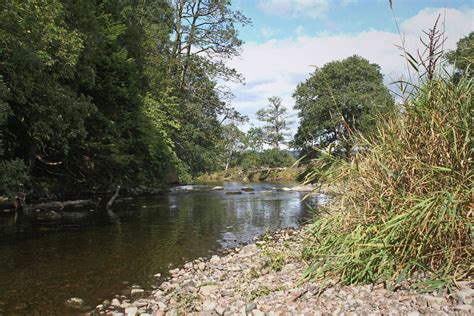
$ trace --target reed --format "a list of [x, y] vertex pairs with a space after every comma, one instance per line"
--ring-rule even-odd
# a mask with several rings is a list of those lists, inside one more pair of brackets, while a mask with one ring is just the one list
[[390, 286], [397, 286], [411, 279], [411, 285], [421, 290], [430, 291], [454, 284], [458, 280], [472, 276], [474, 269], [473, 256], [474, 252], [473, 155], [472, 139], [473, 107], [472, 80], [466, 77], [456, 82], [443, 71], [437, 73], [431, 69], [421, 75], [417, 85], [411, 84], [409, 96], [404, 100], [401, 109], [386, 117], [380, 118], [376, 134], [369, 138], [356, 133], [352, 136], [360, 147], [366, 149], [345, 160], [335, 157], [330, 151], [314, 161], [305, 181], [333, 182], [344, 189], [323, 212], [316, 215], [314, 221], [309, 228], [303, 257], [311, 263], [304, 277], [330, 280], [337, 280], [345, 284], [385, 282]]

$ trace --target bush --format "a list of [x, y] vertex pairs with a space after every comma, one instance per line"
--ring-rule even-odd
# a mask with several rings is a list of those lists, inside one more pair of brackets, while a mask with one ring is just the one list
[[26, 168], [24, 164], [21, 160], [13, 160], [11, 161], [0, 161], [0, 195], [10, 196], [20, 191], [23, 186], [28, 180], [26, 173]]
[[[448, 78], [433, 78], [415, 89], [413, 97], [405, 102], [403, 110], [382, 121], [374, 138], [368, 139], [359, 136], [358, 143], [369, 148], [366, 154], [357, 154], [348, 161], [337, 159], [328, 154], [315, 163], [325, 166], [325, 172], [314, 171], [308, 175], [308, 181], [315, 177], [338, 182], [346, 191], [328, 208], [329, 214], [317, 217], [310, 227], [311, 237], [306, 241], [305, 256], [312, 262], [306, 273], [306, 277], [337, 277], [342, 282], [347, 284], [386, 281], [393, 286], [417, 272], [423, 272], [428, 278], [416, 285], [430, 291], [472, 273], [473, 243], [473, 219], [472, 214], [473, 174], [471, 137], [472, 117], [472, 81], [464, 77], [457, 84]], [[333, 163], [332, 168], [327, 168], [327, 163]]]
[[268, 149], [261, 152], [253, 151], [245, 151], [239, 154], [232, 162], [232, 166], [237, 166], [241, 168], [245, 171], [262, 168], [289, 167], [293, 165], [296, 160], [288, 151], [276, 149]]

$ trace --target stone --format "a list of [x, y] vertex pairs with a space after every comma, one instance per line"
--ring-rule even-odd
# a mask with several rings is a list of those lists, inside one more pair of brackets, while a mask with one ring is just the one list
[[265, 313], [264, 312], [257, 309], [253, 309], [255, 310], [252, 310], [252, 316], [265, 316]]
[[215, 308], [215, 312], [220, 315], [223, 315], [225, 311], [225, 308], [220, 305], [219, 305]]
[[473, 301], [474, 293], [474, 289], [468, 288], [466, 288], [456, 292], [455, 295], [457, 301], [459, 305], [463, 304], [470, 305]]
[[462, 311], [467, 312], [471, 312], [473, 310], [473, 306], [469, 305], [461, 304], [457, 304], [459, 305], [454, 306], [454, 310]]
[[417, 311], [412, 311], [408, 313], [407, 312], [407, 316], [420, 316], [420, 313]]
[[159, 289], [163, 291], [167, 291], [170, 287], [170, 283], [168, 282], [164, 282], [160, 285]]
[[220, 262], [220, 257], [216, 255], [213, 255], [210, 260], [211, 265], [212, 264], [216, 264]]
[[203, 262], [199, 262], [201, 263], [197, 263], [199, 264], [197, 265], [199, 270], [201, 271], [205, 270], [206, 266], [207, 265]]
[[136, 296], [143, 295], [144, 294], [144, 290], [142, 289], [135, 288], [131, 290], [131, 294], [132, 296]]
[[226, 194], [229, 195], [238, 195], [243, 194], [242, 191], [227, 191]]
[[169, 271], [172, 275], [178, 274], [178, 273], [180, 269], [177, 268]]
[[64, 303], [66, 307], [72, 308], [75, 309], [80, 309], [84, 307], [85, 303], [83, 299], [75, 297], [69, 299]]
[[203, 296], [208, 296], [212, 293], [216, 291], [219, 288], [215, 285], [204, 285], [206, 286], [202, 286], [199, 291]]
[[211, 189], [213, 190], [223, 190], [225, 189], [221, 186], [216, 186]]
[[125, 309], [125, 314], [126, 312], [127, 316], [136, 316], [138, 312], [138, 308], [133, 306], [131, 307], [129, 307]]
[[112, 298], [111, 305], [119, 307], [121, 304], [121, 302], [116, 298], [114, 298], [113, 300]]
[[141, 299], [136, 301], [132, 304], [135, 306], [141, 308], [139, 307], [143, 307], [148, 305], [148, 301], [144, 299]]
[[245, 192], [254, 192], [255, 190], [254, 188], [250, 187], [242, 187], [241, 190]]
[[250, 313], [253, 310], [257, 308], [256, 304], [254, 302], [246, 304], [245, 309], [246, 313]]
[[202, 308], [204, 312], [208, 311], [212, 311], [217, 307], [217, 303], [215, 301], [207, 300], [203, 302], [202, 307]]

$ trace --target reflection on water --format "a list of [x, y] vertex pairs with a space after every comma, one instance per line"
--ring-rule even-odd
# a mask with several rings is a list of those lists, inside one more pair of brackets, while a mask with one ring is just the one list
[[189, 187], [160, 196], [142, 198], [115, 204], [113, 217], [109, 217], [105, 211], [84, 209], [66, 213], [42, 212], [13, 216], [0, 216], [0, 314], [64, 314], [63, 302], [70, 297], [80, 297], [93, 307], [100, 301], [121, 293], [130, 283], [149, 287], [154, 283], [153, 275], [159, 272], [165, 274], [171, 267], [202, 256], [207, 256], [221, 248], [237, 246], [268, 230], [298, 225], [308, 214], [308, 204], [316, 205], [316, 197], [300, 202], [304, 194], [295, 192], [261, 192], [266, 188], [261, 184], [254, 184], [255, 192], [238, 195], [226, 195], [227, 190], [238, 190], [243, 186], [238, 183], [226, 183], [224, 191], [214, 191], [201, 187]]

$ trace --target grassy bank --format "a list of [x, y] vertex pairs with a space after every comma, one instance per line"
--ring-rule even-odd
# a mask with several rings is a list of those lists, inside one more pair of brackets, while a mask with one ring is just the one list
[[308, 175], [307, 181], [318, 179], [336, 183], [344, 189], [345, 194], [338, 196], [323, 214], [319, 213], [311, 227], [312, 237], [306, 241], [305, 256], [311, 263], [305, 276], [320, 279], [332, 277], [345, 284], [383, 282], [391, 286], [409, 283], [420, 290], [431, 291], [467, 278], [473, 274], [473, 203], [472, 118], [472, 80], [466, 77], [455, 83], [452, 79], [439, 76], [414, 87], [412, 96], [406, 99], [401, 110], [382, 120], [375, 135], [369, 139], [358, 135], [355, 141], [368, 150], [347, 160], [338, 159], [328, 154], [314, 162], [313, 170]]

